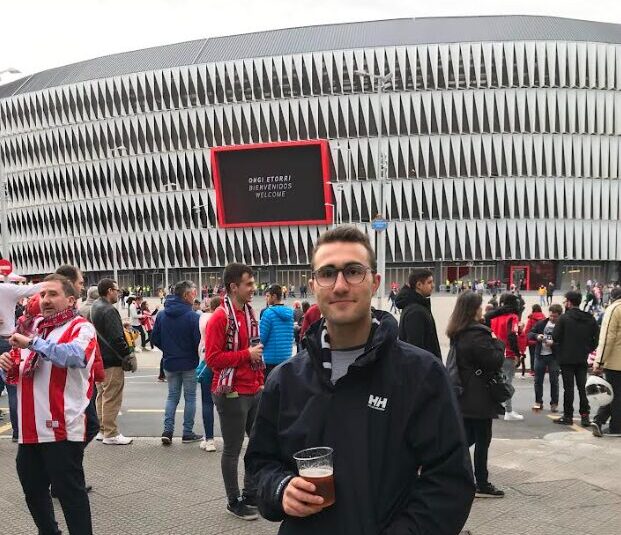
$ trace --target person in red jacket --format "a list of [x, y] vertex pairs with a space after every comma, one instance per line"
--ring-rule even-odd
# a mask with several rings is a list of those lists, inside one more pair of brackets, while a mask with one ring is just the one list
[[321, 312], [317, 304], [312, 304], [309, 308], [305, 314], [303, 320], [300, 332], [300, 341], [302, 341], [306, 332], [311, 325], [316, 322], [321, 318]]
[[212, 393], [214, 403], [218, 412], [224, 444], [221, 466], [228, 501], [227, 512], [244, 520], [254, 520], [258, 518], [256, 502], [256, 484], [249, 474], [245, 472], [243, 492], [240, 496], [238, 480], [238, 466], [244, 435], [249, 434], [253, 426], [264, 381], [263, 347], [260, 341], [258, 324], [250, 304], [255, 292], [255, 283], [252, 269], [244, 264], [233, 263], [226, 266], [223, 277], [226, 294], [221, 305], [211, 316], [205, 332], [205, 362], [213, 371]]
[[[486, 315], [485, 322], [492, 330], [496, 337], [505, 344], [505, 361], [503, 367], [503, 372], [506, 378], [507, 383], [512, 384], [515, 374], [515, 370], [520, 361], [519, 332], [519, 302], [516, 295], [507, 293], [501, 296], [499, 308]], [[523, 416], [512, 409], [512, 399], [510, 398], [505, 403], [505, 421], [512, 421], [523, 420]]]
[[537, 340], [531, 340], [528, 336], [534, 326], [540, 321], [547, 318], [543, 313], [540, 304], [534, 304], [532, 307], [532, 313], [528, 316], [524, 332], [528, 339], [528, 347], [530, 359], [529, 368], [529, 374], [534, 377], [535, 350], [537, 344]]

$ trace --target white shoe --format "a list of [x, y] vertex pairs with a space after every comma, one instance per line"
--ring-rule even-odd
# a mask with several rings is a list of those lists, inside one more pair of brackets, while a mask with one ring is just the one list
[[135, 347], [134, 348], [134, 352], [136, 353], [140, 353], [144, 350], [141, 347], [137, 346]]
[[203, 439], [198, 447], [202, 450], [208, 452], [215, 452], [216, 450], [215, 444], [213, 439]]
[[97, 432], [99, 433], [95, 436], [95, 440], [98, 441], [103, 441], [104, 437], [103, 433], [101, 432]]
[[520, 421], [524, 419], [524, 416], [514, 411], [510, 412], [506, 412], [504, 416], [504, 420], [507, 421]]
[[132, 443], [133, 442], [133, 438], [129, 438], [124, 436], [121, 434], [118, 435], [110, 438], [104, 438], [103, 440], [103, 444], [110, 445], [128, 445]]

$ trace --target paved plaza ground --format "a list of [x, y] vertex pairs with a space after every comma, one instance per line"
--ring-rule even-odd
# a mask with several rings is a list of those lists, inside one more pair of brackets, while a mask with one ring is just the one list
[[[139, 436], [131, 446], [115, 447], [94, 443], [87, 449], [85, 460], [87, 479], [94, 487], [91, 500], [95, 529], [97, 535], [140, 534], [244, 534], [267, 535], [277, 533], [277, 525], [266, 521], [242, 522], [225, 514], [225, 496], [220, 471], [221, 440], [217, 439], [218, 453], [206, 453], [199, 450], [197, 444], [182, 445], [178, 439], [170, 449], [162, 447], [157, 436], [161, 431], [166, 385], [155, 381], [160, 353], [148, 351], [139, 355], [141, 368], [135, 376], [128, 376], [123, 412], [118, 421], [125, 435]], [[474, 535], [621, 535], [621, 439], [609, 438], [597, 439], [577, 426], [559, 429], [551, 423], [548, 413], [533, 415], [529, 410], [532, 400], [532, 379], [516, 380], [517, 391], [514, 406], [527, 417], [524, 422], [495, 422], [489, 464], [491, 481], [505, 490], [508, 496], [501, 500], [476, 500], [466, 527]], [[14, 462], [16, 446], [10, 442], [7, 426], [0, 420], [0, 504], [2, 533], [18, 535], [35, 533], [16, 475]], [[433, 305], [439, 332], [443, 332], [455, 299], [450, 296], [434, 296]], [[195, 431], [202, 431], [198, 407]], [[0, 407], [6, 407], [6, 396], [0, 399]], [[536, 296], [527, 296], [528, 304], [535, 302]], [[62, 513], [57, 506], [58, 519], [62, 521]]]

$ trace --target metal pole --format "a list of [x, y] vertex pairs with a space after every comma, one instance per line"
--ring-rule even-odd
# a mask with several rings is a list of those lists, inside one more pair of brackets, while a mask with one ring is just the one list
[[199, 289], [199, 298], [202, 304], [202, 291], [203, 287], [202, 280], [202, 263], [201, 246], [202, 222], [200, 214], [200, 211], [197, 211], [198, 221], [199, 238], [198, 243], [198, 267]]
[[7, 195], [7, 182], [3, 164], [0, 159], [0, 204], [1, 216], [0, 220], [1, 232], [1, 246], [2, 248], [1, 257], [7, 260], [10, 260], [8, 246], [9, 237], [8, 234], [8, 218]]
[[[378, 143], [378, 178], [380, 182], [380, 188], [379, 211], [381, 217], [384, 218], [384, 173], [382, 141], [383, 140], [382, 131], [383, 118], [382, 97], [384, 86], [384, 80], [382, 76], [375, 79], [378, 84], [378, 91], [377, 89], [379, 112]], [[383, 309], [385, 290], [385, 243], [386, 239], [385, 230], [376, 231], [377, 239], [377, 267], [380, 278], [380, 284], [377, 295], [377, 309]]]

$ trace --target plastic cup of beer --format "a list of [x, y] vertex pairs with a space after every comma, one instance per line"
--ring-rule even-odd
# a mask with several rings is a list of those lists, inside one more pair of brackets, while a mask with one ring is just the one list
[[316, 447], [302, 450], [294, 454], [294, 458], [297, 464], [300, 477], [309, 482], [315, 485], [317, 495], [321, 496], [324, 500], [323, 506], [327, 507], [335, 503], [335, 492], [333, 472], [333, 449], [329, 447]]

